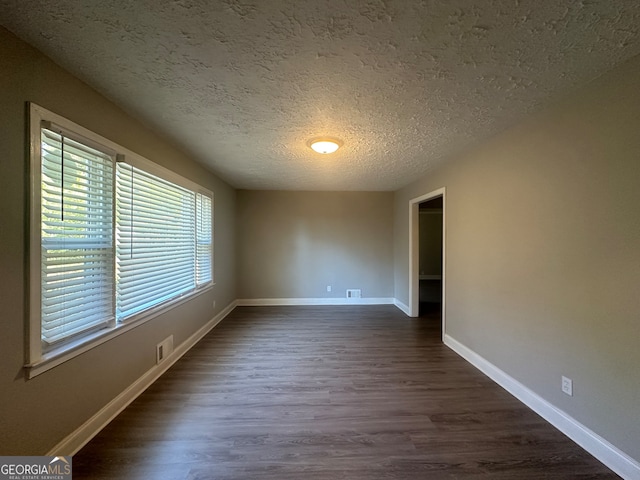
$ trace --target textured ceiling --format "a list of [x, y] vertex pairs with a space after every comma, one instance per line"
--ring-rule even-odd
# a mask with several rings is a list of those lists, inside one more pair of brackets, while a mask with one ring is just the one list
[[[236, 187], [252, 189], [337, 190], [396, 190], [462, 149], [479, 142], [639, 52], [640, 1], [634, 0], [480, 0], [476, 1], [308, 0], [97, 0], [0, 0], [0, 23], [171, 140]], [[341, 138], [345, 146], [332, 156], [317, 155], [305, 145], [309, 138], [326, 135]]]

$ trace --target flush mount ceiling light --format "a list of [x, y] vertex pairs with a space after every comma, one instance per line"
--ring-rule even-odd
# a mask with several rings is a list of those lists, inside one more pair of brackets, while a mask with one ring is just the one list
[[343, 144], [343, 142], [335, 138], [325, 137], [318, 137], [320, 138], [315, 138], [307, 142], [308, 146], [312, 149], [318, 153], [323, 154], [329, 154], [333, 153], [340, 148]]

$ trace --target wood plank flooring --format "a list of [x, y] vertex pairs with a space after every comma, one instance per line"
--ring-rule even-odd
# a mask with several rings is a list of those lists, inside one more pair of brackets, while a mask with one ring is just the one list
[[393, 306], [342, 306], [338, 307], [238, 307], [234, 311], [73, 458], [73, 479], [168, 479], [172, 480], [301, 479], [327, 480], [418, 479], [611, 479], [617, 476], [441, 343], [438, 316], [411, 320]]

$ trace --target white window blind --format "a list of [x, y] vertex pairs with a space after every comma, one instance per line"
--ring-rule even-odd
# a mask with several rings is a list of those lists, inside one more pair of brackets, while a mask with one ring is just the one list
[[41, 128], [41, 336], [44, 343], [50, 345], [87, 331], [109, 324], [114, 318], [113, 294], [114, 288], [113, 261], [113, 196], [114, 160], [111, 156], [73, 140], [53, 130]]
[[31, 102], [29, 109], [30, 169], [29, 301], [27, 368], [30, 379], [150, 319], [167, 308], [186, 300], [196, 293], [206, 292], [212, 283], [213, 194], [199, 185], [85, 128]]
[[117, 289], [116, 302], [118, 319], [122, 320], [194, 289], [196, 280], [196, 248], [195, 193], [189, 190], [127, 164], [118, 163], [117, 170], [116, 220], [117, 228]]
[[201, 193], [198, 193], [196, 197], [196, 212], [197, 232], [196, 236], [197, 246], [196, 279], [197, 286], [202, 286], [212, 281], [212, 198]]

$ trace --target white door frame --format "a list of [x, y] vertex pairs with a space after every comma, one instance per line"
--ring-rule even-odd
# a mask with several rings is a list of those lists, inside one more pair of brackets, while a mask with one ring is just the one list
[[442, 332], [443, 338], [445, 333], [445, 312], [446, 308], [445, 295], [446, 253], [446, 188], [443, 187], [431, 192], [412, 199], [409, 202], [409, 310], [411, 318], [419, 316], [419, 204], [421, 203], [440, 196], [443, 198], [442, 260]]

